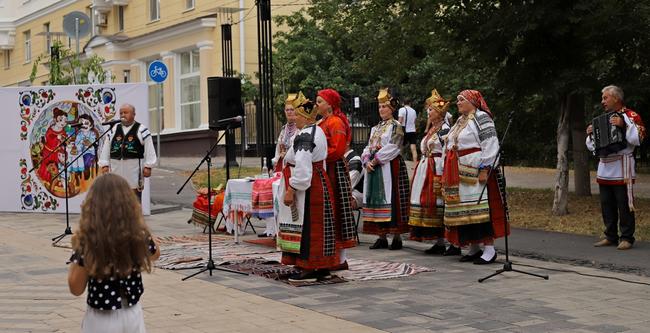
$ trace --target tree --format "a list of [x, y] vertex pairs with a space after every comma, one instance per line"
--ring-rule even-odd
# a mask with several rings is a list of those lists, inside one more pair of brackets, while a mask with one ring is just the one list
[[115, 76], [101, 66], [106, 61], [97, 55], [93, 55], [89, 58], [84, 60], [80, 60], [78, 55], [68, 48], [63, 45], [59, 40], [53, 41], [50, 53], [44, 53], [38, 56], [34, 61], [30, 77], [32, 84], [35, 79], [40, 65], [44, 62], [49, 66], [49, 75], [48, 84], [53, 85], [86, 84], [89, 83], [89, 77], [93, 77], [98, 83], [105, 83], [109, 77], [113, 80]]
[[650, 3], [630, 0], [549, 0], [545, 1], [459, 0], [314, 0], [310, 8], [278, 20], [290, 28], [276, 36], [275, 73], [286, 91], [328, 86], [373, 98], [380, 85], [397, 86], [402, 95], [413, 98], [417, 106], [435, 87], [449, 99], [464, 88], [480, 89], [494, 113], [497, 128], [503, 129], [507, 121], [504, 116], [510, 110], [517, 110], [509, 141], [503, 143], [509, 161], [548, 165], [555, 164], [558, 169], [556, 189], [557, 201], [553, 213], [567, 214], [568, 173], [572, 155], [577, 193], [589, 195], [588, 154], [584, 145], [586, 115], [592, 114], [593, 100], [603, 86], [614, 83], [625, 88], [628, 104], [639, 111], [650, 104], [647, 88], [650, 84], [650, 29]]
[[[648, 74], [640, 65], [649, 61], [638, 55], [645, 53], [649, 48], [647, 28], [650, 6], [647, 2], [602, 0], [598, 1], [577, 0], [573, 1], [550, 0], [539, 1], [446, 1], [440, 14], [440, 23], [446, 27], [446, 42], [455, 47], [467, 47], [480, 56], [482, 62], [497, 70], [494, 85], [516, 99], [536, 94], [555, 100], [560, 113], [557, 133], [558, 155], [556, 191], [553, 213], [560, 215], [567, 213], [568, 170], [569, 120], [573, 120], [576, 134], [573, 144], [582, 146], [573, 150], [584, 152], [584, 136], [581, 141], [579, 133], [584, 127], [584, 102], [585, 95], [612, 81], [625, 85], [638, 87], [638, 78]], [[586, 163], [575, 164], [576, 179], [584, 180], [589, 177]], [[588, 187], [579, 186], [588, 193]]]

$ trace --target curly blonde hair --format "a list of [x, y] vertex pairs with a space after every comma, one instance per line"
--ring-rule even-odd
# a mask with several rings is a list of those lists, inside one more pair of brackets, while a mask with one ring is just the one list
[[126, 276], [134, 269], [150, 272], [152, 267], [151, 254], [148, 249], [151, 234], [144, 220], [137, 197], [124, 178], [115, 174], [108, 173], [100, 176], [95, 180], [82, 204], [79, 227], [72, 240], [72, 246], [79, 254], [83, 255], [84, 265], [89, 275], [98, 278], [102, 278], [114, 276]]

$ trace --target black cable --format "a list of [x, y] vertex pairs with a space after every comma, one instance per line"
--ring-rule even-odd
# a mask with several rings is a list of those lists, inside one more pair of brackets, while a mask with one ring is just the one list
[[572, 270], [566, 269], [559, 269], [543, 267], [532, 265], [518, 263], [516, 264], [520, 266], [524, 266], [552, 271], [567, 273], [572, 273], [583, 276], [599, 278], [617, 280], [622, 282], [650, 286], [650, 283], [635, 281], [630, 280], [617, 277], [594, 274], [584, 273]]
[[[517, 265], [520, 266], [524, 266], [532, 268], [536, 268], [544, 270], [559, 272], [564, 273], [571, 273], [582, 276], [615, 280], [622, 282], [627, 283], [650, 286], [650, 283], [635, 281], [617, 277], [596, 274], [592, 274], [579, 272], [574, 270], [566, 269], [560, 269], [544, 267], [534, 265], [524, 264], [518, 262]], [[367, 242], [361, 241], [358, 245], [365, 244], [372, 244], [372, 242]], [[411, 247], [404, 246], [405, 249], [409, 249], [419, 251], [419, 249], [409, 248]]]
[[241, 19], [236, 22], [232, 23], [233, 26], [238, 24], [246, 20], [246, 19], [250, 14], [256, 7], [257, 6], [252, 6], [245, 15]]

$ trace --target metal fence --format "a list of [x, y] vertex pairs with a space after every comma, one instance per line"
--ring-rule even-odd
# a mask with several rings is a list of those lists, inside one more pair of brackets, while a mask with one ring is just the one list
[[[352, 147], [360, 151], [364, 148], [367, 143], [370, 133], [370, 129], [379, 122], [378, 105], [376, 101], [365, 101], [360, 99], [356, 105], [354, 100], [347, 100], [343, 102], [341, 107], [343, 112], [348, 116], [352, 129]], [[242, 143], [242, 129], [244, 132], [245, 143], [248, 149], [257, 144], [256, 103], [250, 102], [245, 105], [244, 110], [245, 120], [243, 128], [235, 130], [235, 135], [237, 144]], [[277, 137], [283, 125], [277, 114], [273, 114], [273, 119], [274, 132]]]

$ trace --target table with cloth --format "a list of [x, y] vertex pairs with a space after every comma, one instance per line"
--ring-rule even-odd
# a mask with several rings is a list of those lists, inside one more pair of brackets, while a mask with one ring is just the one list
[[[226, 218], [226, 227], [229, 232], [235, 231], [235, 235], [243, 234], [245, 225], [245, 217], [250, 216], [255, 217], [266, 221], [266, 229], [264, 233], [268, 236], [273, 236], [277, 233], [277, 228], [274, 216], [273, 201], [274, 203], [272, 186], [273, 182], [279, 181], [281, 174], [278, 173], [271, 178], [249, 179], [233, 179], [229, 180], [226, 186], [222, 211]], [[237, 230], [234, 230], [234, 225], [238, 226]]]
[[[228, 233], [242, 234], [245, 232], [246, 218], [255, 217], [266, 221], [266, 229], [263, 233], [267, 236], [275, 236], [277, 229], [274, 206], [277, 202], [274, 198], [275, 192], [273, 186], [279, 184], [281, 174], [277, 173], [271, 178], [262, 178], [256, 179], [250, 178], [229, 180], [224, 191], [212, 191], [211, 219], [213, 223], [217, 222], [219, 213], [222, 213], [226, 221], [225, 226]], [[198, 191], [197, 197], [193, 204], [192, 223], [199, 225], [207, 225], [207, 189], [202, 189]], [[236, 231], [234, 225], [238, 226]]]

